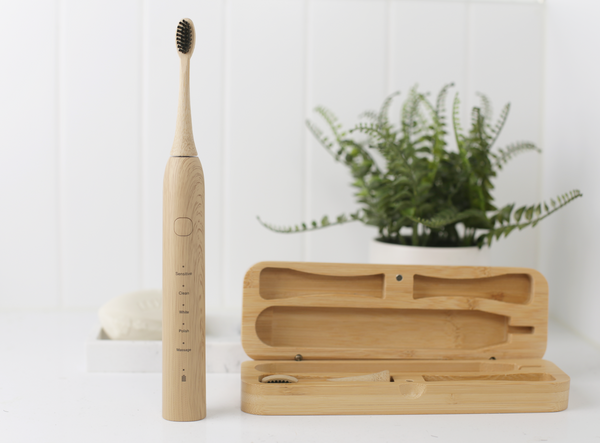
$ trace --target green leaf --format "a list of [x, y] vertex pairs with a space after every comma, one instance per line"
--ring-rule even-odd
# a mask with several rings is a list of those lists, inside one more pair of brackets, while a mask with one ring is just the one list
[[515, 211], [514, 215], [514, 219], [517, 223], [520, 221], [524, 211], [525, 211], [526, 207], [524, 206]]
[[301, 223], [301, 225], [295, 225], [291, 227], [278, 227], [268, 223], [264, 222], [258, 216], [257, 218], [260, 223], [269, 230], [280, 233], [290, 233], [311, 231], [331, 226], [342, 224], [353, 221], [365, 221], [363, 218], [364, 214], [360, 210], [353, 213], [348, 216], [343, 214], [336, 217], [335, 222], [331, 222], [327, 216], [323, 216], [319, 224], [317, 221], [312, 221], [308, 227], [306, 223]]
[[534, 211], [534, 207], [532, 206], [533, 207], [528, 207], [525, 212], [525, 216], [526, 220], [531, 221], [533, 216]]
[[489, 144], [490, 149], [496, 141], [507, 119], [510, 109], [510, 103], [507, 103], [502, 110], [496, 124], [493, 128], [490, 128], [491, 132], [493, 134], [493, 138]]
[[509, 145], [504, 149], [500, 148], [498, 149], [498, 153], [491, 153], [491, 155], [495, 161], [495, 166], [500, 169], [510, 160], [519, 154], [530, 151], [541, 152], [541, 150], [534, 144], [530, 142], [517, 142]]
[[[506, 104], [493, 124], [491, 103], [485, 95], [479, 94], [481, 104], [471, 108], [469, 127], [462, 128], [460, 118], [463, 114], [458, 93], [450, 105], [451, 121], [446, 116], [446, 97], [451, 84], [442, 89], [433, 103], [430, 96], [412, 87], [402, 104], [399, 119], [390, 117], [390, 109], [397, 92], [385, 98], [378, 111], [367, 111], [361, 115], [361, 119], [347, 130], [332, 111], [320, 105], [315, 110], [321, 128], [310, 120], [306, 122], [307, 128], [332, 157], [347, 168], [354, 198], [360, 209], [356, 212], [283, 227], [260, 222], [267, 228], [276, 232], [291, 233], [310, 231], [355, 221], [376, 227], [383, 242], [426, 246], [462, 246], [491, 244], [514, 231], [533, 226], [581, 195], [576, 189], [551, 200], [517, 208], [512, 203], [498, 209], [493, 199], [494, 181], [500, 168], [521, 153], [540, 150], [531, 142], [517, 142], [491, 150], [507, 120], [510, 106]], [[458, 149], [448, 148], [448, 138], [454, 136]], [[280, 188], [285, 183], [272, 183]], [[324, 194], [330, 189], [321, 189]]]

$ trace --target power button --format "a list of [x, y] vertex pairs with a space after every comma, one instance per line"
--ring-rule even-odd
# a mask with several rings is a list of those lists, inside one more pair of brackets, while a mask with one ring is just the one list
[[188, 236], [192, 233], [193, 227], [193, 223], [191, 219], [184, 217], [180, 217], [175, 220], [174, 225], [174, 229], [175, 233], [179, 236]]

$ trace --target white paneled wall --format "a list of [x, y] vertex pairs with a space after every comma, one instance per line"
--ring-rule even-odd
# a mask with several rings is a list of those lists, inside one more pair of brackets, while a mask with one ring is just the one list
[[[456, 91], [464, 98], [467, 94], [468, 80], [467, 73], [469, 69], [468, 56], [470, 27], [469, 19], [472, 6], [467, 2], [450, 2], [408, 1], [391, 3], [390, 16], [391, 29], [389, 65], [388, 89], [406, 92], [406, 88], [417, 83], [422, 90], [431, 92], [434, 98], [441, 88], [448, 83], [455, 83], [454, 90], [448, 95], [452, 98]], [[468, 115], [465, 108], [464, 116]], [[510, 9], [515, 10], [513, 4]]]
[[[59, 172], [57, 98], [56, 90], [57, 78], [57, 11], [53, 3], [36, 1], [11, 2], [12, 14], [0, 13], [0, 58], [2, 62], [0, 88], [0, 197], [0, 307], [52, 307], [60, 304], [58, 216], [60, 211], [58, 188]], [[22, 32], [23, 19], [27, 16], [27, 26], [36, 32]], [[4, 11], [9, 2], [3, 2], [0, 11]]]
[[59, 33], [59, 71], [60, 75], [59, 110], [60, 253], [59, 257], [62, 298], [66, 306], [101, 305], [112, 294], [137, 289], [141, 283], [142, 254], [141, 143], [141, 80], [142, 29], [141, 2], [112, 0], [77, 1], [68, 0], [60, 4]]
[[600, 264], [600, 238], [597, 231], [600, 218], [600, 175], [597, 168], [600, 163], [600, 151], [598, 139], [598, 123], [600, 119], [600, 62], [597, 53], [600, 31], [595, 22], [600, 13], [600, 2], [593, 0], [549, 0], [547, 7], [547, 19], [546, 42], [547, 48], [546, 69], [547, 73], [544, 136], [548, 150], [544, 157], [543, 182], [545, 193], [552, 195], [579, 188], [585, 195], [567, 210], [561, 211], [542, 225], [540, 267], [549, 280], [551, 292], [550, 311], [556, 318], [600, 345], [600, 322], [598, 317], [600, 310], [599, 286], [596, 277]]
[[[343, 124], [349, 125], [355, 122], [358, 115], [368, 109], [376, 108], [386, 94], [387, 40], [389, 3], [375, 0], [359, 1], [317, 1], [309, 4], [308, 25], [310, 29], [307, 66], [309, 86], [307, 93], [307, 115], [324, 129], [324, 124], [312, 111], [316, 105], [324, 105], [333, 111]], [[311, 134], [307, 134], [307, 176], [306, 220], [321, 219], [324, 214], [333, 218], [342, 213], [352, 212], [357, 209], [350, 186], [352, 178], [345, 166], [339, 163], [315, 141]], [[376, 229], [357, 224], [347, 224], [307, 234], [307, 259], [311, 261], [354, 262], [363, 262], [367, 259], [368, 239], [376, 235]]]
[[[496, 116], [507, 101], [511, 103], [511, 110], [504, 130], [498, 140], [498, 147], [515, 141], [528, 140], [540, 145], [542, 132], [543, 50], [543, 7], [537, 4], [522, 4], [510, 6], [497, 4], [472, 4], [469, 16], [470, 23], [467, 82], [467, 95], [470, 106], [474, 105], [475, 92], [479, 91], [487, 93], [493, 101]], [[520, 205], [530, 204], [551, 196], [541, 194], [540, 171], [541, 155], [528, 152], [511, 161], [499, 174], [495, 184], [498, 207], [514, 202]], [[539, 230], [513, 231], [509, 237], [495, 244], [493, 251], [493, 265], [503, 265], [536, 267]]]
[[[114, 296], [133, 289], [161, 287], [161, 224], [162, 176], [173, 137], [178, 83], [174, 33], [178, 19], [188, 16], [194, 19], [199, 37], [192, 63], [192, 106], [196, 142], [206, 175], [207, 237], [207, 303], [209, 307], [240, 307], [244, 272], [259, 260], [367, 261], [367, 242], [377, 230], [354, 223], [304, 235], [276, 235], [259, 226], [256, 216], [280, 226], [356, 210], [349, 172], [313, 140], [303, 124], [316, 105], [327, 105], [345, 125], [352, 125], [364, 110], [377, 108], [389, 93], [401, 89], [400, 103], [413, 83], [434, 94], [446, 83], [454, 82], [464, 104], [463, 116], [467, 119], [477, 91], [487, 92], [498, 111], [507, 100], [514, 104], [501, 143], [524, 139], [540, 142], [541, 122], [543, 6], [533, 2], [346, 0], [295, 0], [115, 1], [42, 1], [3, 2], [0, 17], [0, 55], [5, 67], [0, 74], [0, 145], [0, 193], [4, 215], [0, 221], [0, 307], [97, 307]], [[528, 153], [509, 166], [497, 180], [497, 203], [535, 203], [540, 197], [540, 156]], [[493, 247], [494, 264], [537, 266], [537, 232], [524, 230]], [[27, 16], [30, 30], [16, 48], [13, 42], [22, 16]], [[28, 296], [21, 295], [26, 282]]]
[[284, 215], [295, 221], [303, 217], [302, 203], [304, 191], [303, 139], [304, 95], [305, 9], [302, 1], [259, 0], [255, 1], [240, 0], [228, 2], [225, 43], [226, 67], [224, 166], [225, 180], [224, 184], [223, 239], [223, 302], [228, 305], [241, 306], [242, 281], [246, 270], [259, 260], [301, 260], [303, 237], [299, 236], [278, 236], [266, 230], [256, 220], [257, 214], [268, 221]]

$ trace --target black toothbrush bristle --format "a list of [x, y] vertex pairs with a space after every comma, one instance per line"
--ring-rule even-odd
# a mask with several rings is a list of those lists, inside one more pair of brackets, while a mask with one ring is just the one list
[[181, 20], [178, 25], [177, 29], [176, 40], [178, 51], [184, 54], [188, 53], [192, 45], [193, 37], [192, 33], [192, 29], [189, 23], [185, 20]]

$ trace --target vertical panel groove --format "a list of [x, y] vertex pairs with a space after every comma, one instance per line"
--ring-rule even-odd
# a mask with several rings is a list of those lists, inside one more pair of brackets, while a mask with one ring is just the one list
[[58, 246], [57, 251], [57, 262], [59, 301], [60, 308], [66, 307], [66, 298], [64, 282], [64, 206], [65, 190], [66, 186], [64, 177], [65, 165], [64, 122], [64, 81], [63, 77], [64, 73], [64, 69], [65, 17], [65, 0], [57, 0], [57, 35], [56, 72], [57, 70], [56, 80], [57, 84], [56, 89], [56, 110], [57, 168], [57, 216], [58, 220], [57, 227], [58, 232], [57, 237]]
[[393, 25], [392, 2], [391, 0], [387, 0], [385, 4], [385, 11], [384, 13], [386, 17], [384, 17], [385, 23], [385, 62], [384, 73], [385, 77], [384, 82], [384, 97], [385, 97], [392, 93], [391, 86], [392, 75], [393, 33]]
[[226, 276], [226, 269], [228, 269], [229, 247], [229, 243], [227, 237], [230, 227], [228, 214], [229, 202], [229, 175], [228, 170], [229, 160], [228, 156], [229, 152], [229, 139], [228, 134], [229, 126], [229, 113], [230, 105], [229, 101], [230, 73], [230, 40], [229, 36], [230, 4], [229, 0], [223, 0], [223, 24], [222, 28], [223, 36], [223, 64], [222, 68], [223, 72], [222, 101], [223, 99], [222, 136], [222, 162], [221, 166], [222, 170], [221, 178], [222, 182], [222, 235], [221, 244], [222, 248], [221, 285], [222, 290], [221, 299], [221, 306], [230, 306], [230, 285]]
[[[348, 130], [354, 125], [358, 116], [367, 109], [377, 108], [382, 102], [387, 80], [386, 67], [388, 32], [386, 28], [388, 5], [387, 0], [374, 1], [332, 2], [314, 1], [310, 12], [311, 52], [310, 70], [311, 74], [311, 106], [321, 105], [327, 107], [339, 118], [339, 122]], [[343, 213], [347, 214], [359, 209], [351, 188], [352, 176], [345, 164], [336, 161], [313, 137], [310, 137], [310, 172], [311, 216], [307, 222], [326, 215], [334, 218]], [[318, 261], [351, 262], [365, 262], [367, 255], [369, 237], [375, 236], [372, 228], [356, 222], [333, 228], [305, 234], [310, 244], [309, 260]], [[311, 119], [330, 137], [330, 132], [322, 119], [312, 112]]]
[[471, 58], [471, 36], [472, 22], [471, 6], [470, 2], [467, 2], [465, 10], [466, 17], [465, 22], [466, 22], [465, 33], [466, 34], [465, 41], [466, 45], [465, 52], [465, 63], [464, 86], [465, 96], [462, 100], [462, 112], [461, 117], [462, 121], [466, 123], [468, 120], [468, 110], [470, 102], [470, 98], [472, 93], [470, 82]]
[[228, 233], [226, 238], [227, 268], [227, 294], [231, 305], [241, 306], [241, 290], [244, 274], [255, 262], [263, 260], [300, 260], [303, 255], [303, 236], [276, 234], [265, 229], [256, 219], [257, 215], [267, 222], [288, 224], [296, 222], [303, 217], [304, 179], [304, 150], [305, 131], [302, 125], [305, 110], [304, 71], [305, 46], [304, 37], [304, 0], [294, 0], [283, 2], [276, 0], [258, 0], [250, 2], [235, 0], [229, 2], [228, 27], [227, 121], [227, 203], [226, 222]]
[[[475, 93], [480, 92], [489, 96], [493, 105], [496, 120], [505, 103], [511, 103], [510, 114], [494, 149], [505, 147], [509, 143], [525, 139], [539, 144], [541, 120], [540, 107], [542, 92], [540, 85], [542, 67], [543, 31], [542, 26], [543, 8], [538, 4], [473, 3], [469, 5], [469, 75], [468, 79], [469, 99], [464, 107], [465, 111], [480, 104]], [[532, 152], [521, 155], [505, 165], [494, 179], [494, 204], [498, 207], [513, 203], [517, 205], [532, 204], [540, 200], [538, 178], [540, 166], [540, 156]], [[491, 252], [492, 265], [498, 266], [505, 265], [535, 267], [537, 263], [538, 235], [534, 230], [516, 231], [493, 245]]]
[[[540, 118], [539, 137], [541, 150], [544, 150], [546, 141], [545, 135], [546, 119], [547, 79], [547, 55], [548, 57], [547, 31], [548, 9], [545, 3], [542, 6], [542, 33], [541, 44], [542, 48], [541, 91], [541, 97], [539, 110], [540, 114]], [[539, 270], [542, 268], [542, 229], [537, 229], [535, 240], [536, 244], [534, 260], [535, 268]], [[544, 191], [544, 181], [545, 173], [544, 156], [542, 155], [539, 160], [540, 164], [537, 186], [537, 193], [541, 200], [546, 198]]]
[[147, 99], [146, 95], [147, 91], [147, 69], [146, 62], [147, 58], [146, 54], [147, 46], [147, 15], [146, 0], [140, 0], [140, 37], [139, 48], [140, 58], [138, 66], [140, 82], [139, 93], [139, 119], [138, 124], [139, 128], [139, 157], [140, 159], [138, 167], [139, 173], [139, 196], [140, 200], [139, 211], [139, 218], [140, 228], [138, 233], [139, 249], [139, 279], [138, 284], [139, 288], [144, 288], [144, 271], [146, 263], [145, 256], [145, 238], [146, 224], [144, 214], [147, 203], [145, 184], [147, 167], [147, 148], [146, 127], [147, 113], [146, 109]]
[[[304, 98], [304, 118], [308, 118], [310, 112], [311, 94], [311, 90], [310, 61], [311, 57], [310, 52], [311, 45], [310, 32], [310, 18], [309, 20], [311, 0], [304, 0]], [[311, 170], [310, 139], [305, 129], [303, 146], [304, 154], [303, 212], [304, 223], [308, 221], [311, 215], [310, 210], [311, 205], [310, 178]], [[303, 260], [308, 261], [310, 256], [310, 244], [307, 235], [303, 235], [302, 250]]]
[[[140, 280], [139, 244], [140, 210], [139, 172], [140, 168], [139, 86], [140, 56], [140, 2], [120, 3], [116, 1], [97, 0], [90, 2], [67, 1], [65, 5], [63, 82], [61, 92], [63, 98], [64, 154], [62, 174], [64, 178], [63, 223], [63, 284], [66, 306], [98, 306], [119, 293], [138, 289]], [[120, 7], [118, 14], [113, 13], [117, 3]]]

